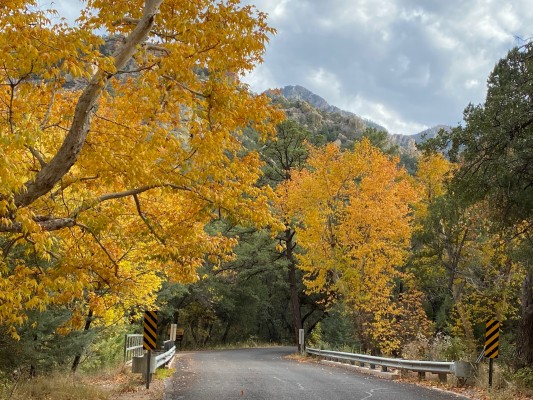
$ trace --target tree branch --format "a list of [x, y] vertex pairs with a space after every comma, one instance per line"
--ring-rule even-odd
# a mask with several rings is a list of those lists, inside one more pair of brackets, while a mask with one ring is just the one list
[[136, 206], [139, 215], [150, 231], [162, 244], [165, 244], [165, 240], [158, 235], [155, 231], [143, 212], [142, 213], [140, 202], [137, 194], [133, 194], [133, 196]]
[[144, 192], [162, 186], [160, 185], [147, 185], [142, 187], [121, 192], [110, 193], [103, 195], [92, 201], [85, 202], [79, 207], [70, 214], [71, 218], [76, 218], [80, 213], [88, 210], [95, 205], [109, 200], [122, 198], [139, 194]]
[[47, 164], [42, 156], [36, 149], [31, 146], [26, 146], [31, 153], [38, 161], [41, 166], [41, 168], [44, 168]]
[[[96, 103], [102, 92], [105, 85], [113, 75], [100, 68], [93, 77], [79, 98], [76, 106], [71, 126], [59, 150], [46, 166], [41, 169], [32, 180], [25, 183], [25, 190], [20, 191], [15, 197], [15, 203], [18, 208], [27, 206], [51, 190], [54, 186], [70, 169], [74, 165], [85, 142], [90, 126], [90, 120], [95, 108]], [[126, 39], [123, 45], [116, 50], [113, 56], [115, 61], [114, 65], [116, 70], [121, 70], [136, 51], [137, 45], [144, 42], [153, 26], [155, 17], [163, 0], [146, 0], [142, 18]]]
[[[72, 227], [76, 225], [75, 219], [71, 218], [53, 218], [51, 219], [41, 220], [34, 221], [45, 231], [53, 231], [61, 229], [68, 227]], [[8, 223], [0, 222], [0, 232], [19, 233], [24, 233], [22, 223], [18, 222], [14, 222]]]
[[[79, 214], [92, 208], [96, 205], [106, 201], [137, 195], [152, 189], [161, 188], [167, 188], [192, 192], [202, 200], [212, 203], [213, 202], [200, 194], [185, 186], [176, 185], [169, 183], [158, 185], [147, 185], [142, 187], [121, 192], [110, 193], [102, 195], [95, 199], [83, 202], [81, 206], [76, 209], [67, 217], [62, 218], [50, 216], [35, 216], [34, 221], [45, 231], [53, 231], [73, 226], [80, 225], [75, 221]], [[5, 219], [0, 221], [0, 232], [19, 233], [23, 233], [23, 228], [22, 223], [13, 221], [6, 222]], [[163, 244], [164, 240], [152, 232]], [[221, 208], [225, 211], [229, 210]]]
[[119, 266], [112, 256], [106, 248], [98, 238], [97, 236], [92, 229], [85, 225], [80, 223], [78, 223], [74, 224], [87, 232], [89, 232], [94, 239], [95, 241], [102, 250], [113, 264], [115, 268], [115, 276], [118, 276], [118, 268]]

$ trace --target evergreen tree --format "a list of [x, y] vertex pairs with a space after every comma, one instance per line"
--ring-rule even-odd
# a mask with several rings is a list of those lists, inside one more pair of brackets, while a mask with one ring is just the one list
[[[460, 162], [461, 166], [454, 180], [454, 192], [471, 204], [482, 201], [487, 203], [494, 230], [501, 230], [512, 226], [515, 230], [515, 238], [520, 238], [523, 246], [531, 247], [531, 238], [533, 222], [533, 108], [533, 43], [528, 43], [522, 46], [511, 50], [506, 57], [498, 62], [489, 77], [487, 95], [484, 103], [476, 106], [469, 104], [464, 112], [465, 124], [447, 132], [442, 131], [435, 140], [429, 141], [427, 148], [444, 150], [450, 145], [449, 155], [452, 160]], [[527, 261], [523, 260], [529, 266], [522, 285], [522, 323], [520, 329], [520, 341], [519, 356], [523, 365], [533, 365], [533, 269]]]

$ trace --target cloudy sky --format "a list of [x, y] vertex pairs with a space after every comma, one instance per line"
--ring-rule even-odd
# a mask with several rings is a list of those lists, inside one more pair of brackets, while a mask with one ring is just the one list
[[[483, 102], [486, 91], [486, 80], [495, 63], [523, 39], [533, 38], [533, 7], [530, 0], [253, 0], [242, 0], [248, 4], [255, 4], [258, 9], [269, 14], [269, 23], [278, 30], [268, 45], [264, 63], [245, 79], [255, 92], [291, 85], [301, 85], [326, 99], [329, 103], [377, 122], [393, 133], [413, 134], [437, 124], [457, 125], [462, 119], [462, 111], [469, 102], [476, 104]], [[78, 0], [42, 0], [41, 3], [51, 3], [63, 14], [72, 15], [79, 6]]]
[[533, 37], [533, 6], [530, 0], [493, 1], [489, 0], [250, 0], [257, 8], [268, 13], [270, 24], [278, 30], [277, 35], [271, 38], [263, 63], [247, 79], [253, 90], [259, 92], [269, 88], [300, 84], [324, 98], [331, 104], [378, 122], [394, 133], [413, 134], [437, 124], [457, 125], [462, 119], [462, 111], [469, 102], [476, 104], [483, 102], [486, 91], [486, 80], [496, 62], [523, 39]]

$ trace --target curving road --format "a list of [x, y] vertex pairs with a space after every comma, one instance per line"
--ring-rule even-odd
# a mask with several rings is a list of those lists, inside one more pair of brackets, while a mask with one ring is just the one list
[[350, 399], [365, 400], [440, 400], [463, 399], [465, 397], [438, 391], [433, 391], [422, 387], [385, 380], [311, 362], [298, 362], [284, 357], [296, 352], [295, 348], [288, 347], [250, 349], [181, 353], [175, 363], [176, 373], [165, 382], [165, 400], [208, 400], [241, 399], [268, 400], [272, 399], [303, 400], [346, 400]]

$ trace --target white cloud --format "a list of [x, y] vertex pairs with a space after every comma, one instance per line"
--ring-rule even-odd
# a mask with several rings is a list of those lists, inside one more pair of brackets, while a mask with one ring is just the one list
[[[264, 63], [244, 78], [254, 91], [260, 92], [269, 88], [301, 84], [326, 99], [329, 103], [356, 113], [380, 123], [394, 132], [414, 133], [417, 129], [441, 123], [453, 125], [460, 121], [464, 107], [470, 102], [478, 103], [483, 101], [486, 89], [485, 82], [494, 65], [513, 46], [519, 43], [515, 37], [528, 38], [533, 37], [531, 0], [511, 0], [504, 2], [497, 0], [456, 0], [438, 1], [416, 0], [243, 0], [241, 4], [255, 4], [258, 9], [269, 14], [268, 21], [279, 32], [269, 43]], [[80, 2], [73, 0], [39, 0], [41, 4], [52, 4], [73, 20], [78, 13]]]
[[332, 72], [328, 71], [321, 67], [317, 68], [319, 69], [312, 70], [306, 78], [305, 77], [307, 87], [316, 93], [322, 93], [322, 97], [334, 98], [339, 96], [341, 83], [336, 75]]
[[277, 88], [281, 87], [279, 83], [273, 76], [270, 70], [263, 64], [261, 64], [245, 76], [243, 77], [242, 81], [250, 86], [253, 91], [260, 93], [269, 89]]
[[467, 89], [477, 88], [480, 84], [480, 82], [476, 79], [470, 79], [465, 82], [464, 87]]
[[365, 98], [359, 95], [350, 98], [340, 99], [338, 106], [348, 111], [350, 111], [364, 118], [369, 119], [383, 126], [391, 133], [415, 134], [428, 128], [428, 126], [414, 121], [405, 120], [401, 115], [382, 102], [374, 101]]

